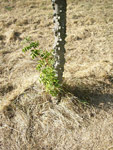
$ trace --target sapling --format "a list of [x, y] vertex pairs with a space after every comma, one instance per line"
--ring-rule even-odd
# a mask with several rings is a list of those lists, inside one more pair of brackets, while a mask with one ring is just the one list
[[40, 81], [44, 84], [47, 91], [53, 96], [57, 97], [57, 100], [60, 101], [62, 94], [62, 88], [63, 76], [65, 60], [64, 53], [65, 55], [65, 50], [66, 26], [66, 12], [67, 4], [66, 0], [51, 0], [54, 12], [53, 17], [54, 26], [54, 30], [55, 40], [53, 50], [49, 52], [47, 51], [40, 50], [37, 48], [39, 44], [37, 43], [39, 42], [31, 42], [30, 45], [29, 45], [23, 49], [24, 52], [30, 49], [32, 58], [38, 57], [38, 63], [37, 68], [40, 72]]
[[29, 46], [28, 44], [25, 48], [24, 47], [22, 51], [25, 52], [29, 50], [32, 53], [30, 54], [33, 59], [36, 58], [37, 58], [37, 65], [36, 69], [40, 72], [40, 82], [44, 84], [46, 91], [50, 93], [53, 97], [57, 97], [58, 96], [60, 92], [62, 87], [61, 86], [59, 83], [59, 81], [57, 77], [56, 78], [55, 68], [54, 70], [54, 65], [53, 65], [54, 63], [53, 50], [50, 51], [38, 49], [39, 44], [38, 42], [34, 42], [27, 40], [29, 42]]

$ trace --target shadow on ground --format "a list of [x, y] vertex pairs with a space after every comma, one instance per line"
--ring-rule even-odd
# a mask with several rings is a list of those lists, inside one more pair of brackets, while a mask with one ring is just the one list
[[[94, 85], [92, 85], [82, 84], [73, 86], [66, 84], [64, 84], [64, 88], [66, 92], [68, 92], [72, 94], [80, 100], [80, 102], [85, 103], [91, 106], [98, 107], [96, 108], [101, 108], [107, 111], [108, 108], [109, 110], [109, 107], [113, 106], [113, 99], [112, 84], [113, 84], [111, 81], [111, 84], [108, 84], [104, 82], [100, 82], [102, 83], [98, 83], [98, 86]], [[110, 89], [108, 90], [106, 89]], [[110, 90], [111, 89], [111, 92]]]

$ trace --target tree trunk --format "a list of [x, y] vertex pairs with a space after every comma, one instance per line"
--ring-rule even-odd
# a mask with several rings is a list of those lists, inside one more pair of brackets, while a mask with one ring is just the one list
[[66, 0], [51, 0], [52, 2], [52, 4], [54, 12], [54, 19], [53, 17], [54, 25], [55, 40], [54, 45], [54, 54], [53, 54], [55, 59], [55, 63], [54, 66], [56, 73], [56, 77], [57, 75], [60, 84], [62, 84], [62, 78], [64, 70], [65, 59], [64, 56], [65, 50], [65, 46], [66, 30], [66, 11], [67, 5]]

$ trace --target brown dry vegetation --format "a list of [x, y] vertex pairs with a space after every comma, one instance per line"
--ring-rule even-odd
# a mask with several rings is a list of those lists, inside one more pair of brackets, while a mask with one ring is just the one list
[[[40, 48], [47, 49], [47, 50], [51, 49], [54, 41], [53, 33], [52, 12], [51, 2], [46, 0], [0, 0], [0, 111], [1, 109], [0, 118], [0, 150], [113, 150], [113, 67], [113, 0], [68, 0], [67, 21], [67, 29], [66, 60], [64, 76], [64, 80], [67, 92], [58, 106], [51, 102], [51, 97], [44, 91], [44, 87], [38, 82], [39, 74], [35, 69], [36, 61], [31, 59], [29, 55], [22, 53], [22, 49], [25, 44], [23, 44], [24, 39], [29, 36], [34, 40], [38, 40], [40, 43]], [[82, 102], [87, 101], [88, 105]]]

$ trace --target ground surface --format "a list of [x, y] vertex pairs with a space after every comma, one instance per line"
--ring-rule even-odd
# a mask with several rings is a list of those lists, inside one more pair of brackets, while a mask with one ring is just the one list
[[[68, 0], [67, 21], [67, 35], [66, 54], [65, 56], [66, 60], [64, 76], [64, 81], [68, 90], [71, 94], [67, 93], [59, 105], [56, 105], [51, 102], [49, 95], [45, 93], [43, 86], [38, 82], [39, 74], [35, 69], [36, 61], [32, 60], [28, 54], [22, 54], [22, 48], [27, 44], [23, 44], [26, 37], [30, 37], [34, 40], [38, 40], [40, 43], [40, 48], [47, 49], [47, 50], [51, 49], [54, 41], [52, 15], [52, 9], [50, 1], [44, 0], [10, 0], [12, 1], [4, 0], [0, 0], [0, 111], [1, 109], [0, 118], [0, 150], [78, 150], [113, 150], [113, 72], [113, 0]], [[86, 100], [89, 104], [82, 105]]]

